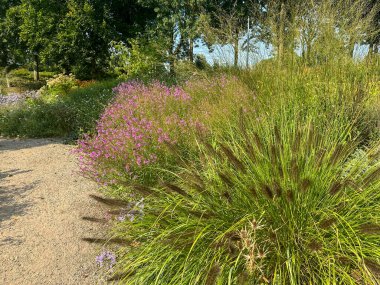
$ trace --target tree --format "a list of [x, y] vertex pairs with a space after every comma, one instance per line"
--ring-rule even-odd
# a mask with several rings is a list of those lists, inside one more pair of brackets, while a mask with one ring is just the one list
[[0, 0], [0, 66], [6, 67], [10, 64], [16, 64], [15, 56], [13, 56], [17, 54], [19, 44], [18, 37], [19, 17], [13, 13], [14, 9], [13, 7], [17, 6], [20, 2], [17, 0]]
[[149, 37], [155, 39], [156, 38], [166, 39], [167, 43], [166, 49], [171, 72], [174, 73], [174, 62], [177, 60], [188, 60], [193, 63], [194, 59], [194, 46], [196, 41], [201, 38], [201, 27], [205, 18], [204, 16], [205, 6], [208, 1], [204, 0], [180, 0], [176, 1], [166, 0], [140, 0], [139, 2], [146, 7], [154, 9], [156, 16], [155, 20], [151, 22]]
[[41, 60], [41, 56], [48, 50], [47, 48], [54, 39], [56, 33], [57, 23], [59, 23], [60, 16], [65, 8], [64, 2], [57, 0], [22, 0], [20, 5], [16, 7], [18, 11], [21, 21], [19, 29], [19, 36], [21, 40], [25, 45], [27, 54], [33, 59], [34, 79], [39, 81], [39, 75]]
[[252, 28], [256, 29], [258, 25], [259, 15], [262, 5], [261, 1], [255, 0], [236, 0], [234, 1], [210, 1], [207, 10], [209, 17], [208, 26], [205, 32], [208, 44], [210, 47], [214, 44], [221, 44], [219, 45], [231, 44], [234, 51], [234, 66], [237, 67], [239, 60], [239, 42], [243, 37], [247, 37], [247, 22], [249, 17]]
[[364, 17], [369, 16], [367, 15], [373, 14], [372, 17], [371, 26], [372, 28], [366, 41], [369, 45], [369, 53], [376, 53], [376, 52], [380, 53], [380, 5], [377, 0], [368, 0], [367, 3], [366, 9], [364, 15]]
[[108, 46], [112, 38], [113, 30], [109, 24], [110, 14], [108, 9], [103, 1], [69, 0], [67, 6], [67, 10], [62, 20], [59, 24], [55, 42], [51, 47], [52, 51], [52, 56], [54, 60], [64, 71], [67, 74], [73, 71], [80, 78], [88, 78], [93, 77], [102, 72], [106, 67], [109, 54]]

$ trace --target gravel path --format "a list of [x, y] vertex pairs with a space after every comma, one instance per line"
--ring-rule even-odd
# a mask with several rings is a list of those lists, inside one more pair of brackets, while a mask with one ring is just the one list
[[81, 220], [81, 216], [99, 216], [103, 212], [96, 203], [89, 198], [88, 194], [96, 192], [96, 185], [75, 173], [76, 167], [75, 159], [69, 152], [72, 146], [64, 145], [56, 140], [37, 139], [29, 140], [8, 140], [0, 138], [0, 284], [13, 285], [23, 284], [27, 285], [40, 284], [68, 285], [105, 284], [99, 280], [95, 258], [100, 249], [96, 246], [81, 241], [80, 237], [97, 236], [103, 232], [98, 224], [94, 224]]

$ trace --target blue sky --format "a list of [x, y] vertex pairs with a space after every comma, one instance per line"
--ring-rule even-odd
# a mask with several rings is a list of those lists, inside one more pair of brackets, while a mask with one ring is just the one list
[[[232, 45], [229, 44], [225, 45], [213, 45], [214, 49], [212, 53], [210, 53], [206, 45], [202, 44], [202, 42], [198, 41], [196, 46], [194, 49], [194, 54], [203, 54], [206, 58], [209, 63], [212, 64], [216, 61], [223, 65], [233, 65], [234, 55], [234, 51]], [[270, 58], [272, 55], [273, 50], [270, 46], [266, 46], [263, 42], [255, 43], [255, 51], [251, 51], [249, 55], [249, 65], [253, 65], [258, 62], [262, 60]], [[354, 57], [360, 60], [364, 58], [367, 54], [369, 49], [369, 45], [362, 45], [356, 44], [354, 51]], [[240, 50], [239, 53], [239, 66], [246, 66], [246, 62], [247, 52]], [[239, 41], [241, 47], [245, 39], [244, 38]], [[300, 50], [296, 50], [296, 53], [300, 55]]]

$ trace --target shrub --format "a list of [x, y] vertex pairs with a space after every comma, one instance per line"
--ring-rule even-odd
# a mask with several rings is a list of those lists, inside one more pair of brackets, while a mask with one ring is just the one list
[[96, 126], [96, 121], [113, 95], [112, 89], [118, 82], [114, 80], [97, 82], [92, 83], [84, 87], [72, 90], [65, 96], [55, 96], [48, 93], [39, 98], [31, 99], [16, 105], [8, 106], [0, 106], [0, 134], [6, 136], [46, 137], [69, 137], [69, 139], [76, 139], [84, 132], [92, 132]]
[[60, 75], [58, 75], [51, 79], [47, 80], [46, 84], [47, 85], [41, 89], [44, 93], [47, 99], [52, 100], [56, 99], [58, 95], [59, 96], [63, 96], [68, 94], [72, 89], [76, 88], [80, 85], [79, 84], [78, 80], [76, 80], [75, 76], [70, 74], [71, 75], [58, 74]]
[[351, 126], [326, 125], [312, 116], [296, 117], [289, 113], [273, 114], [262, 117], [259, 123], [252, 115], [241, 116], [240, 126], [231, 126], [230, 131], [213, 146], [207, 143], [200, 143], [201, 159], [195, 163], [185, 163], [175, 183], [165, 182], [159, 187], [146, 189], [144, 216], [138, 219], [119, 223], [115, 231], [117, 238], [124, 239], [130, 246], [120, 249], [118, 269], [124, 284], [330, 284], [331, 280], [339, 284], [376, 284], [380, 279], [379, 223], [380, 151], [379, 143], [365, 151], [368, 159], [364, 169], [360, 158], [352, 160], [349, 167], [345, 167], [347, 161], [352, 157], [357, 142], [351, 136]]

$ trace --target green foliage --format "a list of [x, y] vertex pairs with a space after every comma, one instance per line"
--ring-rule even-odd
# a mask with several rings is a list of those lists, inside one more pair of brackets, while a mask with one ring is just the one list
[[[380, 276], [379, 226], [380, 178], [379, 136], [374, 135], [378, 126], [369, 114], [379, 104], [378, 87], [379, 70], [377, 61], [357, 63], [343, 59], [339, 61], [306, 68], [300, 60], [279, 65], [276, 60], [269, 60], [248, 71], [226, 70], [236, 75], [225, 84], [221, 78], [215, 86], [216, 78], [197, 79], [184, 84], [184, 90], [190, 94], [193, 107], [188, 113], [205, 125], [207, 131], [187, 136], [187, 143], [168, 149], [168, 157], [177, 156], [175, 162], [171, 159], [170, 169], [164, 164], [155, 165], [151, 170], [166, 173], [160, 177], [172, 177], [152, 184], [140, 179], [119, 185], [118, 191], [108, 190], [114, 195], [125, 197], [131, 191], [140, 198], [144, 197], [144, 215], [134, 215], [126, 210], [130, 218], [115, 225], [112, 236], [126, 243], [118, 251], [118, 266], [112, 271], [121, 277], [121, 284], [326, 284], [334, 280], [340, 284], [376, 284]], [[106, 168], [113, 173], [123, 173], [110, 168]]]
[[341, 284], [375, 284], [379, 273], [379, 192], [379, 145], [366, 151], [370, 157], [370, 167], [363, 170], [360, 160], [343, 176], [342, 170], [347, 159], [352, 155], [355, 144], [349, 137], [349, 131], [338, 133], [334, 126], [319, 125], [319, 121], [311, 118], [299, 119], [283, 114], [262, 118], [262, 123], [249, 119], [242, 119], [242, 127], [232, 126], [229, 135], [216, 143], [216, 147], [201, 143], [202, 160], [196, 164], [188, 163], [178, 175], [178, 181], [174, 184], [166, 183], [158, 189], [152, 189], [151, 197], [145, 199], [146, 204], [143, 218], [134, 222], [124, 222], [118, 226], [118, 237], [133, 243], [126, 252], [121, 251], [120, 267], [124, 275], [123, 284], [153, 283], [158, 284], [293, 284], [328, 284], [332, 279]]
[[111, 49], [113, 50], [110, 62], [111, 68], [122, 78], [145, 80], [162, 78], [168, 73], [164, 65], [165, 52], [160, 43], [148, 41], [141, 38], [128, 41], [128, 46], [122, 42], [111, 42]]
[[0, 134], [6, 136], [39, 137], [68, 137], [71, 139], [76, 139], [84, 132], [91, 132], [94, 128], [97, 120], [104, 107], [113, 96], [112, 88], [117, 85], [117, 81], [112, 80], [93, 83], [84, 87], [72, 90], [64, 96], [56, 97], [50, 94], [45, 94], [42, 98], [34, 99], [29, 99], [25, 102], [12, 106], [4, 106], [0, 107]]
[[48, 80], [47, 79], [46, 86], [41, 90], [45, 95], [45, 99], [50, 99], [57, 98], [57, 96], [63, 96], [68, 95], [71, 90], [78, 87], [79, 85], [79, 81], [72, 75], [68, 75], [60, 74]]

